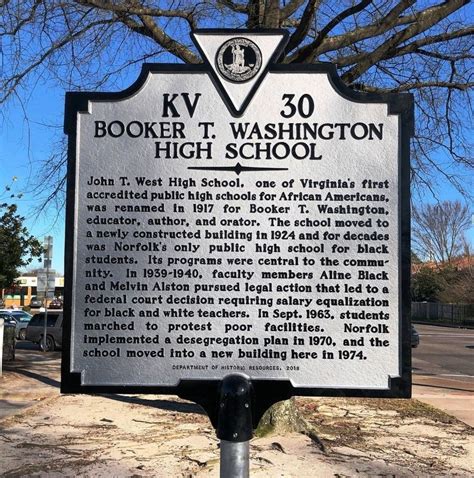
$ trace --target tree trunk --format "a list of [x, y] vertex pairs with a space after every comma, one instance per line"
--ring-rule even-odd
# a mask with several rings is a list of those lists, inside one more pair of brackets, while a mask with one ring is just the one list
[[263, 24], [264, 28], [280, 28], [280, 9], [279, 0], [271, 0], [266, 2], [264, 15]]
[[275, 403], [272, 407], [267, 410], [260, 421], [255, 433], [256, 436], [261, 437], [271, 434], [301, 433], [307, 436], [323, 451], [325, 451], [324, 445], [317, 436], [317, 430], [306, 421], [301, 415], [296, 405], [295, 399], [293, 396], [291, 399]]

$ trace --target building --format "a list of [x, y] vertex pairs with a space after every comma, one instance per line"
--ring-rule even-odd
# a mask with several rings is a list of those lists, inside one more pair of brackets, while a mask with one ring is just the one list
[[[37, 278], [36, 274], [26, 274], [16, 279], [17, 285], [7, 289], [2, 289], [2, 296], [5, 303], [4, 308], [16, 307], [25, 307], [29, 305], [32, 298], [37, 296]], [[64, 276], [55, 277], [55, 289], [52, 295], [54, 297], [64, 296]]]

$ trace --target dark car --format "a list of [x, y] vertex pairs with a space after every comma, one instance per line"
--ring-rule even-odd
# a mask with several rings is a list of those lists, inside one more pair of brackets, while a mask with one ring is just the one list
[[62, 300], [55, 298], [49, 303], [48, 308], [51, 309], [61, 309], [63, 308], [63, 304]]
[[412, 348], [415, 348], [419, 346], [420, 340], [419, 335], [414, 326], [412, 324], [411, 329], [411, 344]]
[[48, 312], [47, 317], [46, 349], [44, 349], [44, 343], [43, 339], [44, 331], [44, 323], [45, 313], [39, 313], [34, 315], [31, 319], [26, 329], [26, 340], [28, 340], [39, 345], [41, 350], [49, 351], [53, 351], [62, 347], [62, 328], [63, 314], [56, 312]]
[[39, 308], [43, 307], [43, 304], [42, 300], [41, 300], [36, 297], [32, 297], [29, 306], [31, 308]]

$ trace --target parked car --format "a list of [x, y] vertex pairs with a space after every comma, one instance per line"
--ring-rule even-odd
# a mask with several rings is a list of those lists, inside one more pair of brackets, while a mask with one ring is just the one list
[[16, 318], [19, 319], [31, 319], [32, 315], [25, 311], [20, 309], [14, 309], [9, 312]]
[[419, 334], [416, 330], [414, 326], [412, 324], [411, 329], [411, 344], [412, 348], [417, 348], [420, 342]]
[[42, 300], [41, 300], [36, 297], [32, 297], [29, 306], [31, 308], [39, 308], [43, 307], [43, 304]]
[[26, 330], [28, 325], [30, 321], [30, 319], [18, 319], [16, 325], [16, 335], [17, 339], [22, 340], [26, 340]]
[[63, 307], [63, 303], [61, 299], [55, 298], [49, 303], [48, 308], [49, 309], [62, 309]]
[[25, 330], [28, 323], [32, 316], [32, 315], [20, 309], [0, 309], [0, 314], [7, 314], [8, 318], [12, 318], [15, 320], [16, 330], [16, 337], [24, 341], [25, 334]]
[[44, 336], [44, 323], [45, 313], [39, 313], [34, 315], [31, 319], [26, 329], [26, 339], [34, 343], [38, 344], [41, 350], [49, 351], [53, 351], [62, 347], [62, 328], [63, 314], [56, 312], [48, 312], [47, 317], [46, 349], [44, 349], [43, 334]]
[[16, 322], [16, 337], [21, 340], [25, 340], [26, 336], [26, 328], [32, 317], [32, 315], [22, 310], [11, 310], [11, 315], [15, 318]]
[[0, 312], [5, 313], [11, 313], [16, 311], [20, 311], [23, 309], [13, 308], [0, 308]]
[[10, 325], [16, 326], [16, 321], [11, 312], [7, 310], [2, 310], [4, 311], [0, 311], [0, 318], [3, 319], [4, 319], [4, 324], [7, 325], [7, 324]]

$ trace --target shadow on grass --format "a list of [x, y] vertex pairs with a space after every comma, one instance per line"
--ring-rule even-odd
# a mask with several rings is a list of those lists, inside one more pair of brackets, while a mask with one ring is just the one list
[[199, 405], [192, 403], [173, 400], [157, 399], [148, 399], [136, 396], [124, 395], [98, 394], [96, 395], [109, 399], [131, 404], [142, 405], [150, 407], [162, 409], [163, 410], [184, 413], [193, 413], [203, 415], [207, 415], [206, 413]]
[[60, 382], [56, 380], [45, 375], [20, 368], [15, 367], [10, 369], [12, 371], [16, 373], [38, 381], [50, 386], [60, 389]]

